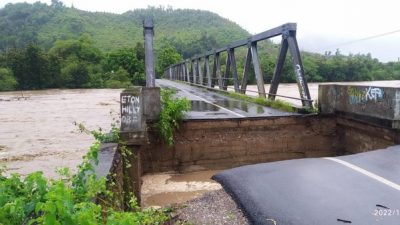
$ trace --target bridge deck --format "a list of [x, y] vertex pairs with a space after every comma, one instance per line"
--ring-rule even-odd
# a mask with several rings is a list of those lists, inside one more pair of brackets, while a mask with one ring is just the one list
[[252, 117], [261, 117], [282, 116], [299, 115], [296, 113], [291, 113], [247, 102], [235, 99], [204, 89], [188, 85], [183, 83], [171, 81], [169, 80], [159, 79], [155, 81], [157, 85], [163, 88], [168, 88], [176, 90], [178, 97], [185, 97], [191, 101], [192, 105], [192, 109], [187, 115], [187, 119], [210, 119], [229, 118]]

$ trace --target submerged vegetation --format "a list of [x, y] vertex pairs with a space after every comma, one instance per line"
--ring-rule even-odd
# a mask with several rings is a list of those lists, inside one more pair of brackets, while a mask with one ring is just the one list
[[174, 144], [173, 132], [177, 129], [179, 129], [179, 124], [183, 118], [185, 113], [190, 110], [191, 106], [190, 101], [185, 98], [176, 98], [174, 91], [167, 89], [161, 89], [161, 102], [162, 108], [160, 113], [160, 117], [156, 124], [156, 127], [160, 135], [164, 142], [170, 146]]
[[[44, 177], [42, 172], [34, 172], [24, 177], [17, 174], [12, 174], [9, 176], [4, 176], [4, 169], [0, 171], [0, 224], [14, 225], [27, 224], [86, 224], [90, 225], [103, 224], [115, 225], [126, 224], [161, 224], [168, 219], [167, 214], [159, 210], [149, 209], [141, 210], [136, 201], [132, 193], [127, 193], [130, 197], [126, 206], [127, 212], [116, 205], [112, 192], [107, 189], [107, 184], [105, 178], [96, 177], [94, 170], [94, 164], [98, 163], [97, 157], [99, 153], [101, 142], [119, 141], [119, 131], [114, 125], [111, 134], [104, 134], [98, 131], [91, 132], [96, 138], [95, 142], [90, 148], [87, 154], [83, 157], [83, 161], [78, 167], [78, 172], [72, 176], [68, 168], [57, 169], [61, 177], [57, 179], [48, 179]], [[80, 125], [80, 130], [86, 129]], [[94, 202], [97, 199], [99, 203]]]

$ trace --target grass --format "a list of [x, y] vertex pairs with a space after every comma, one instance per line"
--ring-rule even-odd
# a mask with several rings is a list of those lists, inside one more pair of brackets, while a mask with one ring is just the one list
[[[282, 100], [272, 100], [259, 97], [254, 97], [234, 92], [230, 92], [221, 90], [198, 85], [190, 83], [190, 85], [192, 85], [197, 87], [204, 88], [210, 91], [213, 91], [232, 98], [257, 104], [288, 112], [296, 112], [298, 109], [289, 103]], [[307, 109], [307, 108], [301, 111], [299, 112], [308, 114], [313, 113], [318, 113], [318, 108], [316, 105], [316, 108], [311, 109]], [[188, 82], [181, 81], [177, 80], [175, 80], [175, 82], [179, 82], [181, 83], [188, 84]]]
[[295, 111], [294, 107], [290, 104], [284, 101], [280, 100], [272, 100], [266, 99], [259, 97], [253, 97], [246, 95], [233, 92], [231, 92], [217, 91], [219, 92], [226, 96], [236, 99], [245, 101], [250, 102], [261, 105], [288, 112], [295, 112]]

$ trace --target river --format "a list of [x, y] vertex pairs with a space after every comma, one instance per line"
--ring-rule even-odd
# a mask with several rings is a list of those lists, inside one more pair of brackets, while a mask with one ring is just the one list
[[119, 106], [119, 94], [122, 90], [100, 89], [86, 89], [76, 90], [49, 90], [14, 92], [0, 92], [0, 164], [6, 164], [8, 172], [15, 172], [26, 174], [38, 170], [43, 171], [46, 176], [56, 177], [55, 169], [59, 167], [68, 167], [73, 170], [81, 161], [82, 157], [94, 140], [90, 135], [80, 132], [76, 124], [82, 123], [89, 129], [98, 129], [109, 130], [114, 117], [118, 118]]

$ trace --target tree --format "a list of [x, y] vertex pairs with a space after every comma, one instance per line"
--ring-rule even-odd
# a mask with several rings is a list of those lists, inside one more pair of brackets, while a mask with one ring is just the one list
[[80, 62], [73, 60], [69, 62], [61, 69], [62, 80], [63, 86], [71, 88], [83, 87], [87, 87], [90, 80], [90, 76], [86, 65], [84, 62]]
[[110, 76], [110, 79], [105, 82], [105, 86], [108, 88], [125, 88], [131, 85], [131, 81], [129, 75], [129, 74], [126, 70], [121, 67], [115, 72], [112, 72]]
[[55, 8], [56, 9], [62, 9], [64, 6], [63, 2], [62, 2], [59, 0], [51, 0], [51, 7]]
[[75, 39], [61, 40], [57, 41], [54, 45], [49, 51], [50, 54], [58, 55], [61, 58], [65, 60], [68, 58], [73, 57], [80, 61], [84, 61], [90, 63], [99, 63], [103, 57], [100, 50], [94, 46], [94, 43], [91, 38], [89, 34], [85, 34], [80, 37], [81, 38]]
[[59, 65], [61, 69], [61, 77], [56, 81], [61, 84], [61, 86], [73, 88], [86, 87], [91, 87], [91, 85], [98, 87], [103, 83], [100, 76], [102, 72], [101, 66], [96, 66], [101, 63], [103, 56], [100, 50], [95, 47], [90, 35], [83, 35], [78, 39], [73, 39], [57, 41], [53, 47], [48, 51], [52, 57]]
[[137, 43], [135, 48], [124, 48], [110, 53], [106, 55], [104, 62], [104, 67], [103, 65], [104, 70], [108, 75], [107, 80], [111, 79], [110, 75], [114, 73], [119, 70], [124, 69], [129, 75], [130, 80], [132, 84], [137, 85], [145, 85], [144, 68], [144, 48], [143, 43]]
[[48, 56], [39, 46], [32, 44], [26, 48], [22, 50], [14, 49], [10, 50], [7, 54], [7, 66], [12, 70], [14, 75], [18, 82], [18, 89], [40, 89], [47, 88], [52, 86], [52, 80], [51, 75], [49, 72], [49, 63]]
[[29, 45], [25, 52], [25, 63], [26, 69], [25, 74], [23, 74], [24, 79], [24, 84], [26, 89], [42, 89], [47, 87], [49, 75], [49, 71], [48, 68], [49, 64], [47, 56], [39, 46], [35, 45]]
[[177, 52], [175, 48], [169, 45], [163, 47], [158, 51], [157, 56], [157, 61], [156, 66], [157, 64], [156, 71], [156, 76], [159, 78], [163, 74], [165, 69], [169, 66], [179, 62], [182, 60], [182, 56]]
[[7, 68], [0, 68], [0, 91], [8, 91], [15, 90], [15, 89], [17, 86], [17, 81], [13, 75], [11, 70]]

